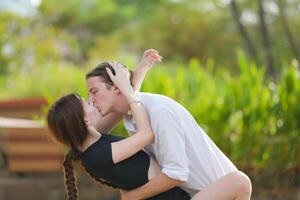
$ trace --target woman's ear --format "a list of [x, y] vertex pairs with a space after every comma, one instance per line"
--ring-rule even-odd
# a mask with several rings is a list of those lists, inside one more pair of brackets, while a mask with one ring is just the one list
[[86, 118], [84, 118], [84, 121], [87, 126], [91, 125], [90, 124], [89, 120]]

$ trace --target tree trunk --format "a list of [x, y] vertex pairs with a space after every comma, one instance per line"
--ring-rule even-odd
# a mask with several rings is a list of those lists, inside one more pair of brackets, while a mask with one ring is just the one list
[[257, 53], [255, 48], [245, 28], [240, 19], [240, 14], [238, 6], [235, 1], [236, 0], [232, 0], [230, 1], [231, 11], [232, 15], [235, 21], [239, 31], [246, 45], [248, 53], [250, 54], [251, 58], [255, 60], [257, 63]]
[[295, 58], [299, 63], [300, 61], [300, 55], [299, 50], [297, 46], [297, 42], [294, 38], [289, 28], [288, 23], [286, 19], [285, 8], [285, 1], [281, 0], [278, 0], [278, 6], [279, 10], [280, 18], [282, 25], [284, 31], [287, 37], [288, 41], [290, 45]]
[[274, 61], [272, 53], [272, 49], [271, 45], [268, 31], [267, 26], [265, 19], [265, 13], [262, 0], [258, 0], [259, 7], [260, 25], [262, 38], [262, 42], [266, 52], [267, 58], [267, 72], [273, 76], [273, 77], [275, 76]]

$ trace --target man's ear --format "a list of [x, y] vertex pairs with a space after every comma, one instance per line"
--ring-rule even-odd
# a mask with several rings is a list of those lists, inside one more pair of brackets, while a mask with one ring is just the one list
[[112, 91], [116, 94], [120, 94], [121, 92], [119, 88], [114, 85], [113, 85], [111, 89], [112, 89]]

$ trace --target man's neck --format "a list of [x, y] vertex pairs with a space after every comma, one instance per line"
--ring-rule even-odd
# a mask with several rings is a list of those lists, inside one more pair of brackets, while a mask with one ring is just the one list
[[125, 117], [130, 116], [130, 114], [128, 114], [129, 110], [130, 112], [127, 100], [122, 94], [115, 103], [114, 110], [115, 112], [120, 113]]

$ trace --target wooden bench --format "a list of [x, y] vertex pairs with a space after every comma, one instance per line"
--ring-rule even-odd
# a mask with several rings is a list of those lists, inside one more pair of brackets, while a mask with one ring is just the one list
[[49, 134], [48, 129], [40, 125], [36, 122], [31, 120], [16, 119], [8, 118], [0, 118], [0, 138], [1, 146], [7, 161], [7, 166], [9, 171], [14, 172], [46, 172], [61, 171], [62, 166], [63, 154], [61, 149], [56, 145], [48, 138], [47, 134]]
[[33, 116], [43, 117], [44, 114], [41, 109], [47, 105], [47, 100], [41, 97], [36, 97], [34, 98], [30, 98], [14, 99], [0, 100], [0, 117], [19, 118], [32, 119]]

